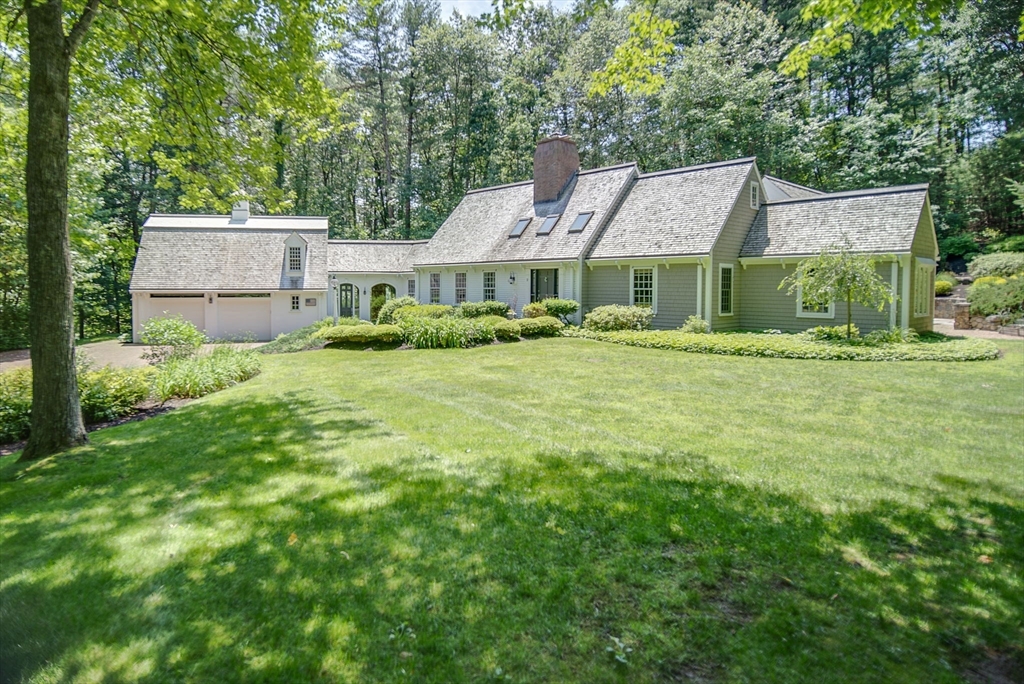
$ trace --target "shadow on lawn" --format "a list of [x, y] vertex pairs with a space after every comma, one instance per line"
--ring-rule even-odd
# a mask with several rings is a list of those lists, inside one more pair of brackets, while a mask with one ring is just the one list
[[[735, 679], [766, 681], [958, 681], [957, 672], [989, 652], [1019, 659], [1022, 628], [1021, 574], [1024, 569], [1024, 510], [992, 501], [965, 479], [962, 502], [937, 497], [926, 510], [886, 504], [856, 514], [825, 516], [788, 497], [727, 482], [690, 454], [657, 460], [635, 456], [635, 467], [612, 467], [600, 454], [552, 455], [473, 461], [422, 453], [351, 406], [290, 394], [275, 402], [235, 398], [230, 408], [202, 402], [142, 424], [123, 426], [110, 441], [25, 470], [6, 469], [5, 493], [0, 614], [0, 680], [195, 681], [669, 681]], [[394, 454], [366, 463], [357, 455], [383, 439], [394, 439]]]

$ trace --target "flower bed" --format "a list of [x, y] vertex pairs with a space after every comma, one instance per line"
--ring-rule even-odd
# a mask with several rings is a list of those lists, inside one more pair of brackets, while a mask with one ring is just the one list
[[870, 345], [834, 341], [814, 340], [799, 334], [732, 333], [692, 334], [675, 331], [624, 331], [602, 332], [577, 328], [562, 330], [562, 336], [596, 340], [631, 346], [698, 353], [798, 359], [880, 361], [974, 361], [996, 359], [999, 354], [998, 346], [988, 340], [964, 338], [947, 338], [936, 335], [929, 335], [916, 342]]

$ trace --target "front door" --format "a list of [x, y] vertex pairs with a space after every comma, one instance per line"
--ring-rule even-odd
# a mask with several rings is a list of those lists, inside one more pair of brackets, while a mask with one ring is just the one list
[[558, 298], [558, 269], [531, 269], [531, 302], [537, 302], [549, 298]]
[[352, 317], [357, 314], [357, 306], [354, 286], [351, 284], [342, 284], [339, 288], [339, 317], [345, 318]]

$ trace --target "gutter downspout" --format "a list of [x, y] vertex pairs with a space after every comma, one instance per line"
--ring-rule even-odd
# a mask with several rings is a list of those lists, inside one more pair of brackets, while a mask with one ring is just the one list
[[705, 274], [705, 309], [706, 315], [705, 319], [709, 325], [709, 330], [713, 330], [712, 320], [713, 316], [712, 311], [713, 265], [713, 249], [708, 255], [708, 265]]

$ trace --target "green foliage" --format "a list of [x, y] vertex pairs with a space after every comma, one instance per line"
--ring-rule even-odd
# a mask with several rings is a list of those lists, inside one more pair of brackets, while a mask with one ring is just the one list
[[142, 356], [152, 363], [156, 363], [187, 358], [195, 354], [206, 340], [206, 336], [191, 323], [179, 315], [151, 318], [141, 326], [141, 341], [152, 348]]
[[417, 302], [415, 298], [407, 296], [394, 298], [387, 301], [382, 305], [375, 320], [377, 324], [394, 324], [393, 315], [396, 310], [405, 307], [416, 306]]
[[959, 283], [957, 279], [955, 274], [950, 272], [940, 272], [942, 273], [937, 273], [935, 277], [937, 281], [945, 282], [949, 284], [951, 288], [955, 288]]
[[710, 326], [709, 322], [700, 317], [695, 315], [691, 315], [686, 320], [680, 330], [681, 332], [699, 334], [705, 334], [710, 332]]
[[953, 290], [953, 286], [947, 281], [936, 278], [935, 283], [935, 296], [948, 296], [952, 294]]
[[999, 315], [1008, 320], [1012, 320], [1024, 316], [1024, 274], [1002, 278], [991, 276], [977, 280], [968, 290], [967, 296], [972, 314], [985, 316], [992, 315]]
[[407, 343], [417, 349], [460, 348], [489, 343], [495, 339], [495, 328], [478, 318], [469, 319], [453, 317], [432, 318], [422, 317], [408, 317], [402, 319], [400, 324]]
[[509, 320], [506, 316], [494, 315], [489, 315], [485, 316], [479, 317], [479, 321], [488, 325], [494, 326], [505, 322], [509, 322]]
[[608, 305], [595, 308], [584, 317], [583, 328], [596, 331], [635, 330], [645, 330], [650, 327], [653, 320], [653, 310], [649, 307], [626, 306], [620, 305]]
[[109, 421], [133, 412], [136, 407], [148, 398], [150, 391], [150, 376], [157, 371], [152, 368], [117, 368], [109, 366], [97, 369], [85, 369], [78, 373], [78, 383], [82, 413], [86, 423]]
[[503, 302], [493, 301], [484, 301], [480, 302], [465, 302], [460, 305], [459, 310], [461, 314], [464, 318], [473, 318], [489, 316], [496, 316], [506, 318], [509, 310], [509, 305]]
[[671, 39], [679, 25], [672, 19], [657, 16], [650, 7], [642, 4], [628, 16], [629, 32], [627, 39], [616, 47], [602, 69], [594, 73], [590, 88], [590, 95], [606, 96], [615, 88], [621, 88], [628, 93], [642, 95], [654, 95], [661, 89], [665, 81], [662, 69], [674, 51], [674, 45]]
[[371, 320], [378, 321], [379, 317], [379, 313], [381, 309], [388, 300], [386, 294], [379, 294], [371, 297], [370, 308], [370, 316]]
[[261, 369], [261, 361], [259, 355], [253, 350], [246, 350], [225, 346], [219, 346], [208, 354], [201, 354], [186, 358], [171, 359], [157, 367], [152, 384], [154, 393], [162, 402], [174, 398], [197, 398], [247, 380], [258, 374]]
[[434, 304], [427, 304], [425, 305], [414, 305], [401, 307], [393, 311], [391, 317], [394, 323], [399, 323], [403, 320], [413, 318], [449, 318], [455, 316], [457, 312], [456, 308], [448, 305]]
[[947, 258], [954, 257], [958, 257], [969, 258], [981, 251], [980, 247], [975, 237], [968, 233], [960, 233], [940, 238], [938, 242], [940, 255]]
[[291, 353], [322, 348], [324, 343], [319, 336], [320, 331], [334, 325], [334, 317], [327, 317], [311, 325], [286, 333], [281, 333], [272, 341], [257, 348], [258, 353], [265, 354]]
[[347, 346], [356, 345], [366, 347], [383, 348], [400, 344], [403, 338], [403, 331], [398, 325], [390, 324], [380, 324], [376, 325], [361, 325], [339, 326], [328, 329], [322, 334], [322, 339], [332, 344]]
[[1001, 252], [1024, 252], [1024, 235], [1014, 235], [997, 240], [989, 244], [986, 248], [986, 252], [990, 253]]
[[999, 355], [999, 348], [989, 340], [973, 338], [947, 338], [933, 336], [924, 341], [914, 343], [869, 345], [814, 340], [802, 334], [789, 335], [750, 333], [688, 334], [677, 331], [625, 331], [603, 332], [581, 328], [563, 331], [562, 336], [590, 339], [646, 348], [673, 350], [696, 353], [799, 359], [878, 361], [972, 361], [997, 359]]
[[968, 265], [968, 273], [976, 279], [987, 276], [1009, 276], [1019, 274], [1024, 274], [1024, 252], [1001, 252], [990, 254], [980, 255], [974, 258]]
[[847, 338], [853, 337], [852, 304], [856, 303], [882, 311], [885, 305], [894, 301], [894, 294], [890, 287], [875, 269], [875, 260], [873, 256], [853, 253], [851, 243], [847, 239], [843, 244], [827, 249], [817, 256], [800, 261], [794, 271], [780, 282], [778, 289], [787, 288], [787, 294], [795, 294], [800, 288], [804, 302], [822, 302], [843, 301], [847, 302]]
[[18, 368], [0, 373], [0, 444], [16, 441], [27, 437], [30, 429], [30, 421], [32, 382], [32, 376], [30, 368]]
[[522, 314], [524, 318], [535, 318], [547, 316], [548, 312], [544, 302], [533, 302], [526, 305], [522, 308]]
[[495, 339], [505, 342], [519, 341], [522, 335], [520, 322], [515, 320], [506, 320], [494, 324]]
[[557, 317], [564, 323], [568, 323], [568, 317], [576, 313], [580, 307], [580, 303], [574, 300], [554, 298], [543, 299], [541, 303], [546, 311], [546, 315]]
[[542, 316], [542, 317], [522, 319], [518, 321], [520, 328], [520, 333], [522, 337], [546, 336], [556, 336], [566, 326], [559, 320], [551, 316]]
[[862, 342], [868, 346], [875, 346], [893, 344], [911, 344], [919, 341], [919, 335], [915, 330], [896, 327], [895, 328], [874, 330], [863, 337]]
[[859, 329], [855, 326], [851, 326], [849, 329], [845, 326], [816, 326], [801, 333], [810, 339], [820, 341], [839, 341], [856, 339], [860, 334]]

